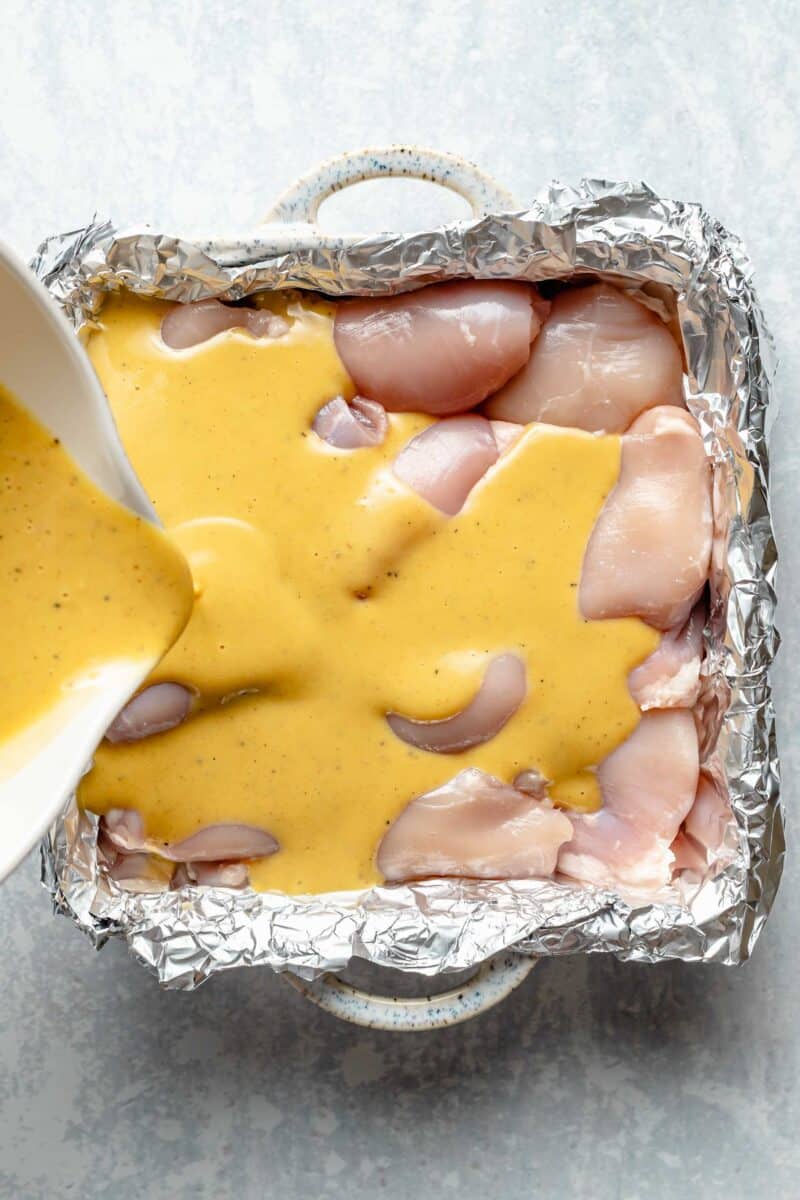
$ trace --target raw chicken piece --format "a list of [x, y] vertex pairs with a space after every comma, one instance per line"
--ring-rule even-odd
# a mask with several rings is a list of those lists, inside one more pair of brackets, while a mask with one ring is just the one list
[[681, 709], [647, 712], [629, 738], [600, 764], [597, 772], [605, 807], [595, 814], [573, 816], [574, 836], [559, 856], [559, 869], [567, 875], [603, 886], [622, 885], [633, 888], [656, 889], [669, 883], [672, 861], [670, 846], [696, 797], [699, 769], [697, 737], [691, 713]]
[[148, 851], [172, 862], [217, 863], [269, 856], [279, 850], [279, 844], [271, 834], [262, 828], [246, 824], [224, 823], [205, 826], [190, 836], [176, 843], [165, 843], [147, 837], [141, 815], [134, 810], [112, 809], [100, 820], [100, 832], [104, 845], [121, 855]]
[[536, 768], [529, 768], [520, 772], [515, 778], [513, 782], [515, 788], [537, 799], [543, 800], [547, 798], [547, 791], [549, 782]]
[[704, 851], [693, 839], [681, 831], [674, 840], [670, 848], [673, 859], [672, 868], [673, 872], [690, 871], [694, 875], [704, 875], [708, 865]]
[[734, 840], [730, 833], [733, 817], [727, 785], [720, 763], [712, 759], [701, 771], [695, 801], [672, 847], [675, 858], [674, 870], [690, 870], [693, 874], [702, 878], [711, 868], [722, 869], [735, 857]]
[[383, 837], [377, 855], [377, 866], [387, 880], [396, 881], [434, 876], [459, 876], [483, 878], [524, 878], [550, 875], [555, 868], [559, 847], [571, 837], [572, 825], [563, 813], [474, 768], [468, 768], [444, 785], [411, 801]]
[[486, 411], [490, 417], [525, 423], [537, 421], [591, 431], [623, 432], [640, 412], [658, 405], [683, 405], [681, 353], [664, 323], [646, 307], [606, 283], [583, 288], [568, 290], [557, 296], [526, 366], [487, 402]]
[[414, 411], [440, 415], [462, 412], [476, 406], [515, 374], [528, 360], [531, 342], [539, 331], [540, 319], [532, 302], [537, 293], [526, 283], [466, 280], [424, 287], [416, 292], [385, 298], [351, 300], [338, 303], [334, 326], [335, 348], [360, 393], [378, 401], [389, 411]]
[[348, 404], [340, 395], [325, 404], [317, 413], [312, 424], [313, 431], [328, 444], [339, 449], [352, 449], [378, 446], [384, 441], [388, 430], [388, 420], [385, 409], [376, 402], [356, 395]]
[[215, 886], [241, 888], [249, 884], [249, 871], [244, 862], [180, 862], [175, 867], [161, 857], [164, 847], [152, 842], [146, 843], [141, 816], [133, 810], [111, 810], [101, 821], [98, 846], [111, 878], [129, 891], [146, 892], [162, 890], [168, 885], [173, 889], [186, 885]]
[[108, 868], [108, 873], [111, 878], [127, 891], [142, 893], [166, 890], [169, 885], [171, 867], [161, 862], [150, 853], [121, 853]]
[[161, 853], [172, 861], [195, 863], [224, 861], [266, 857], [280, 850], [278, 842], [270, 833], [258, 827], [242, 824], [216, 824], [207, 826], [179, 842], [164, 847]]
[[436, 508], [450, 516], [459, 512], [473, 487], [498, 458], [498, 449], [490, 424], [485, 418], [475, 415], [463, 415], [436, 421], [410, 440], [399, 453], [393, 465], [394, 474]]
[[162, 340], [172, 349], [183, 350], [207, 341], [225, 330], [240, 328], [255, 337], [278, 337], [288, 332], [290, 325], [285, 319], [264, 309], [260, 310], [226, 305], [215, 299], [207, 299], [187, 304], [176, 304], [163, 318], [161, 328]]
[[185, 886], [215, 886], [239, 889], [249, 885], [249, 872], [247, 866], [243, 863], [219, 862], [178, 863], [173, 873], [170, 886], [175, 889]]
[[653, 710], [645, 714], [632, 734], [598, 766], [598, 776], [605, 808], [630, 822], [637, 830], [648, 831], [671, 842], [693, 804], [698, 784], [699, 762], [697, 737], [692, 713], [681, 709]]
[[488, 741], [501, 730], [523, 701], [526, 691], [526, 676], [524, 663], [513, 654], [503, 654], [490, 661], [480, 688], [471, 703], [459, 713], [441, 720], [419, 721], [394, 713], [387, 714], [387, 720], [394, 733], [402, 740], [421, 749], [441, 753], [456, 753]]
[[114, 743], [135, 741], [174, 728], [185, 720], [191, 709], [192, 693], [180, 684], [166, 682], [147, 687], [124, 707], [109, 727], [105, 735], [107, 740]]
[[708, 577], [712, 534], [710, 466], [696, 424], [688, 413], [675, 409], [658, 409], [639, 419], [631, 434], [623, 436], [620, 475], [595, 524], [583, 562], [580, 590], [580, 606], [588, 620], [637, 615], [656, 627], [667, 631], [686, 620]]
[[639, 436], [665, 434], [674, 432], [686, 431], [699, 436], [699, 427], [695, 418], [685, 409], [676, 409], [670, 406], [659, 406], [644, 412], [633, 421], [626, 433], [630, 436]]
[[709, 861], [715, 861], [724, 849], [726, 832], [733, 819], [727, 788], [722, 771], [711, 768], [702, 770], [695, 801], [684, 823], [684, 831], [707, 855]]
[[730, 704], [730, 686], [719, 670], [714, 670], [708, 673], [701, 673], [699, 694], [692, 711], [695, 720], [700, 748], [701, 761], [705, 761], [712, 752], [717, 742], [724, 718]]
[[106, 841], [118, 852], [130, 852], [143, 850], [145, 846], [145, 831], [143, 819], [137, 811], [124, 809], [111, 809], [100, 820], [100, 830]]
[[605, 887], [625, 886], [633, 889], [656, 890], [666, 885], [670, 878], [672, 858], [668, 843], [650, 832], [637, 829], [628, 821], [618, 816], [607, 807], [593, 814], [576, 814], [572, 816], [573, 832], [571, 840], [561, 849], [558, 861], [559, 871], [576, 879]]
[[706, 617], [706, 606], [702, 603], [695, 606], [689, 619], [683, 626], [665, 633], [655, 651], [629, 674], [628, 683], [632, 698], [643, 711], [653, 708], [691, 707], [696, 703], [700, 689], [700, 672], [703, 650], [703, 633]]
[[500, 457], [507, 452], [517, 441], [524, 431], [524, 425], [515, 422], [500, 420], [492, 420], [490, 423]]

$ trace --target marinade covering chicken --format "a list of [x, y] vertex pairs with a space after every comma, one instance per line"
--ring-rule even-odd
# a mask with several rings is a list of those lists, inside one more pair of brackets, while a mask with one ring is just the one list
[[[652, 648], [626, 675], [633, 718], [613, 749], [582, 765], [574, 778], [554, 778], [553, 766], [519, 756], [506, 778], [493, 774], [480, 754], [508, 737], [545, 684], [515, 633], [504, 647], [477, 644], [467, 649], [481, 661], [459, 703], [443, 715], [409, 703], [384, 706], [384, 739], [431, 766], [432, 785], [400, 798], [373, 850], [378, 876], [392, 882], [443, 875], [493, 879], [555, 876], [611, 889], [657, 892], [683, 870], [701, 874], [719, 861], [731, 822], [725, 784], [697, 733], [712, 543], [712, 469], [696, 422], [685, 406], [681, 350], [666, 323], [637, 297], [605, 282], [574, 283], [552, 290], [548, 300], [529, 282], [462, 280], [439, 283], [400, 295], [352, 298], [333, 304], [332, 339], [348, 381], [339, 393], [321, 396], [303, 435], [316, 453], [335, 457], [344, 471], [360, 455], [381, 454], [381, 467], [354, 506], [353, 524], [341, 523], [343, 555], [357, 543], [369, 561], [386, 497], [409, 505], [392, 528], [391, 556], [353, 593], [368, 622], [371, 596], [407, 569], [422, 540], [476, 530], [484, 496], [496, 495], [530, 446], [533, 431], [551, 438], [571, 430], [605, 440], [618, 456], [618, 470], [593, 522], [569, 595], [552, 598], [552, 606], [571, 605], [575, 620], [609, 632], [634, 619], [650, 629]], [[105, 811], [99, 843], [111, 876], [123, 887], [246, 886], [250, 864], [287, 852], [275, 829], [232, 819], [206, 824], [175, 842], [149, 836], [134, 803]], [[293, 323], [277, 306], [232, 306], [208, 300], [168, 309], [160, 326], [166, 351], [189, 357], [223, 337], [292, 343]], [[168, 739], [203, 718], [212, 702], [185, 677], [155, 680], [129, 702], [107, 732], [108, 743], [127, 748], [155, 737]], [[498, 580], [487, 575], [483, 605], [492, 613]], [[552, 617], [526, 608], [524, 593], [514, 603], [532, 624]], [[358, 805], [359, 762], [351, 762], [353, 803]], [[319, 521], [335, 521], [320, 493]], [[526, 556], [525, 538], [517, 538], [509, 553]], [[449, 583], [454, 597], [460, 587], [457, 571]]]

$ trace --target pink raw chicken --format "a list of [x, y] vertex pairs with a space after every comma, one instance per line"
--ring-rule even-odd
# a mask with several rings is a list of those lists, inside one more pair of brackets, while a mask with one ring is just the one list
[[486, 411], [490, 417], [525, 423], [537, 421], [596, 432], [624, 432], [639, 413], [658, 405], [683, 405], [681, 355], [668, 329], [652, 311], [608, 284], [603, 283], [566, 291], [557, 296], [525, 367], [487, 402]]
[[243, 862], [193, 862], [191, 863], [181, 863], [177, 865], [170, 881], [170, 888], [175, 889], [185, 886], [215, 886], [239, 889], [247, 886], [249, 882], [249, 870]]
[[161, 328], [162, 340], [172, 349], [187, 349], [204, 342], [224, 331], [239, 327], [257, 338], [282, 336], [291, 328], [285, 319], [266, 310], [262, 310], [226, 305], [215, 299], [208, 299], [186, 304], [176, 304], [163, 318]]
[[359, 393], [381, 403], [388, 411], [414, 411], [440, 415], [463, 412], [477, 405], [514, 375], [529, 360], [530, 344], [540, 329], [541, 302], [531, 285], [518, 282], [465, 280], [429, 286], [411, 293], [385, 298], [342, 301], [337, 306], [334, 329], [336, 348]]
[[490, 423], [497, 446], [498, 452], [501, 457], [515, 444], [524, 431], [525, 426], [519, 423], [501, 420], [491, 420]]
[[241, 824], [220, 824], [206, 826], [179, 842], [168, 844], [146, 837], [144, 823], [140, 814], [132, 809], [111, 809], [100, 821], [98, 844], [112, 877], [130, 890], [149, 890], [147, 881], [158, 880], [162, 887], [166, 878], [163, 865], [158, 859], [177, 863], [170, 886], [178, 887], [188, 883], [209, 886], [244, 887], [248, 881], [248, 871], [242, 860], [267, 857], [279, 850], [279, 844], [273, 836], [262, 828]]
[[439, 720], [417, 720], [394, 713], [387, 714], [387, 720], [396, 737], [418, 748], [437, 753], [457, 753], [490, 740], [503, 728], [522, 702], [526, 693], [526, 675], [524, 662], [512, 654], [504, 654], [493, 659], [488, 666], [480, 688], [471, 703], [458, 714]]
[[639, 616], [661, 630], [668, 630], [684, 622], [708, 579], [712, 534], [710, 467], [697, 426], [688, 412], [662, 407], [644, 415], [623, 438], [620, 475], [595, 524], [584, 558], [580, 589], [580, 606], [587, 619]]
[[720, 868], [728, 863], [734, 856], [733, 846], [728, 839], [728, 832], [734, 819], [723, 770], [718, 762], [712, 761], [706, 765], [701, 772], [696, 798], [680, 832], [672, 845], [676, 870], [689, 870], [695, 875], [702, 876], [712, 867]]
[[154, 856], [144, 852], [119, 854], [108, 867], [108, 875], [126, 891], [141, 893], [147, 893], [167, 889], [168, 879], [162, 866]]
[[672, 856], [668, 844], [650, 832], [641, 830], [604, 807], [595, 814], [573, 816], [573, 837], [560, 852], [558, 866], [561, 872], [578, 880], [604, 887], [616, 888], [621, 885], [635, 890], [654, 891], [665, 886], [671, 878]]
[[643, 711], [654, 708], [692, 707], [698, 699], [700, 688], [700, 673], [703, 651], [703, 633], [706, 617], [705, 604], [697, 604], [685, 624], [664, 634], [657, 648], [647, 659], [630, 673], [628, 681], [632, 698]]
[[459, 512], [473, 487], [498, 458], [498, 447], [491, 425], [485, 418], [472, 414], [442, 419], [433, 423], [409, 441], [398, 454], [393, 466], [395, 475], [440, 511], [452, 516]]
[[192, 693], [186, 688], [176, 683], [166, 682], [149, 686], [132, 699], [119, 713], [106, 732], [105, 738], [112, 743], [136, 741], [154, 734], [167, 731], [181, 724], [189, 714], [192, 703]]
[[388, 420], [385, 409], [376, 402], [356, 395], [349, 403], [339, 396], [328, 402], [317, 412], [312, 425], [314, 432], [332, 447], [339, 449], [354, 449], [378, 446], [384, 441], [388, 430]]
[[720, 856], [725, 848], [726, 833], [733, 819], [727, 787], [722, 769], [716, 764], [710, 764], [702, 771], [695, 801], [686, 819], [684, 826], [685, 831], [703, 850], [711, 861]]
[[632, 888], [657, 889], [669, 883], [673, 858], [669, 848], [695, 800], [698, 787], [699, 763], [697, 736], [691, 712], [677, 709], [647, 712], [631, 736], [599, 765], [598, 774], [604, 807], [595, 814], [573, 816], [574, 836], [559, 855], [559, 870], [572, 877], [606, 886], [621, 884]]
[[377, 856], [377, 866], [387, 880], [397, 881], [435, 876], [460, 876], [482, 878], [523, 878], [552, 875], [560, 846], [572, 836], [570, 820], [561, 812], [476, 769], [468, 767], [438, 789], [412, 800], [384, 835]]

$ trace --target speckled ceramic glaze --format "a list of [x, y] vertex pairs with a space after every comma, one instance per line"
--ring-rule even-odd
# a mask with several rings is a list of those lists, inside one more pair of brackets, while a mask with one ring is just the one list
[[437, 184], [461, 195], [470, 205], [474, 216], [517, 208], [513, 196], [472, 163], [454, 155], [415, 147], [389, 146], [342, 154], [325, 162], [301, 178], [281, 195], [266, 217], [266, 222], [314, 225], [321, 204], [330, 195], [352, 185], [371, 179], [397, 177], [413, 178]]
[[471, 979], [449, 991], [415, 998], [371, 995], [332, 976], [324, 976], [310, 984], [289, 973], [285, 977], [299, 992], [318, 1006], [331, 1014], [361, 1026], [397, 1032], [423, 1031], [454, 1025], [469, 1019], [489, 1009], [509, 995], [530, 973], [538, 960], [511, 952], [504, 952], [484, 962]]

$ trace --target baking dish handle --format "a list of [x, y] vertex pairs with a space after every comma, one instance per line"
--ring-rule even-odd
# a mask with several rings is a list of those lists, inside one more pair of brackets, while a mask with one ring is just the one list
[[501, 1001], [520, 985], [537, 963], [538, 959], [505, 950], [485, 961], [471, 979], [451, 990], [437, 995], [410, 998], [382, 996], [363, 991], [331, 975], [324, 975], [309, 983], [289, 971], [282, 976], [304, 996], [325, 1011], [339, 1018], [365, 1027], [397, 1032], [422, 1031], [455, 1025], [486, 1011]]
[[519, 207], [512, 195], [472, 163], [456, 155], [410, 146], [395, 145], [342, 154], [323, 163], [302, 177], [281, 195], [265, 218], [266, 222], [315, 225], [321, 203], [333, 193], [363, 181], [377, 178], [404, 177], [432, 182], [457, 193], [467, 200], [476, 218], [491, 212], [514, 210]]

